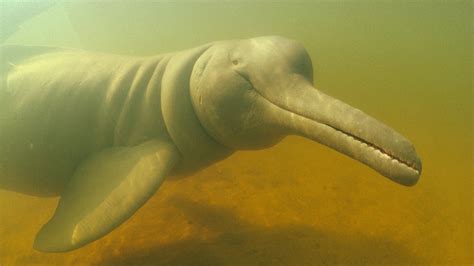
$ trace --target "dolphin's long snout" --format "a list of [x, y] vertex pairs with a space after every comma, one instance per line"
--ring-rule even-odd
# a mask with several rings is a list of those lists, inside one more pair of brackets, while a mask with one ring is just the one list
[[398, 183], [409, 186], [414, 185], [418, 180], [421, 173], [421, 161], [411, 143], [403, 136], [387, 126], [357, 109], [327, 95], [316, 89], [306, 82], [298, 82], [290, 89], [281, 90], [282, 94], [277, 96], [263, 95], [277, 107], [275, 119], [292, 134], [304, 136], [332, 148], [353, 158], [369, 166], [383, 175]]

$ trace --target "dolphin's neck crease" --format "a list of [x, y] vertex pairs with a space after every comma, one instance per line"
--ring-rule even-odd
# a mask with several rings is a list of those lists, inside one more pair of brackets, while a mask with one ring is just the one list
[[[133, 146], [155, 137], [158, 136], [169, 139], [164, 123], [160, 105], [161, 91], [161, 81], [167, 65], [172, 55], [168, 54], [137, 60], [126, 67], [123, 72], [117, 73], [114, 78], [110, 80], [110, 91], [106, 97], [106, 102], [110, 102], [109, 108], [117, 108], [118, 112], [106, 112], [109, 113], [115, 113], [112, 137], [114, 146]], [[114, 101], [114, 97], [121, 100]], [[128, 76], [133, 78], [125, 78]]]
[[214, 162], [225, 158], [230, 155], [233, 151], [220, 144], [210, 136], [205, 131], [196, 115], [191, 101], [190, 90], [190, 79], [193, 68], [196, 61], [212, 44], [207, 44], [202, 46], [175, 54], [170, 60], [166, 68], [162, 81], [162, 112], [166, 127], [171, 138], [183, 157], [181, 165], [175, 174], [184, 174], [205, 167]]

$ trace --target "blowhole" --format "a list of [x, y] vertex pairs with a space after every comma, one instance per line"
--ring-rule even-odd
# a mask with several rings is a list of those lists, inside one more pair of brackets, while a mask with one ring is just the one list
[[239, 63], [240, 62], [236, 59], [232, 60], [232, 62], [233, 65], [238, 65]]

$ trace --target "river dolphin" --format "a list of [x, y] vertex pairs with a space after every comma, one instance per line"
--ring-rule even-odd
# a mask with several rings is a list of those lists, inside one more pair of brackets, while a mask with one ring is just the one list
[[53, 217], [42, 228], [35, 239], [34, 248], [47, 252], [61, 252], [76, 249], [105, 235], [133, 215], [155, 192], [168, 175], [186, 175], [227, 157], [237, 150], [250, 150], [270, 147], [288, 135], [300, 135], [328, 146], [365, 164], [397, 183], [409, 186], [416, 184], [421, 172], [421, 162], [412, 144], [400, 134], [359, 110], [329, 96], [314, 88], [312, 62], [306, 50], [299, 42], [276, 36], [267, 36], [249, 39], [214, 42], [184, 51], [148, 57], [121, 56], [73, 49], [6, 45], [1, 47], [0, 90], [0, 187], [29, 194], [47, 196], [61, 195], [60, 201]]

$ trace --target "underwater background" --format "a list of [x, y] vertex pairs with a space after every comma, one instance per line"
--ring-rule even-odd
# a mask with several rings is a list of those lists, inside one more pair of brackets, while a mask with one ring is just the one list
[[392, 182], [365, 166], [329, 148], [299, 137], [289, 137], [271, 149], [259, 151], [241, 151], [222, 161], [187, 178], [166, 181], [155, 195], [129, 220], [100, 240], [72, 252], [56, 254], [41, 253], [31, 249], [35, 234], [54, 212], [58, 198], [38, 198], [0, 189], [0, 265], [32, 264], [65, 264], [254, 265], [383, 264], [470, 265], [474, 264], [473, 233], [473, 184], [472, 101], [473, 1], [361, 1], [310, 2], [292, 1], [159, 2], [145, 1], [66, 1], [55, 5], [25, 23], [6, 43], [72, 47], [103, 52], [134, 55], [150, 55], [187, 49], [212, 41], [270, 35], [280, 35], [303, 42], [313, 61], [316, 87], [384, 122], [411, 140], [423, 161], [423, 171], [417, 186], [405, 187]]

